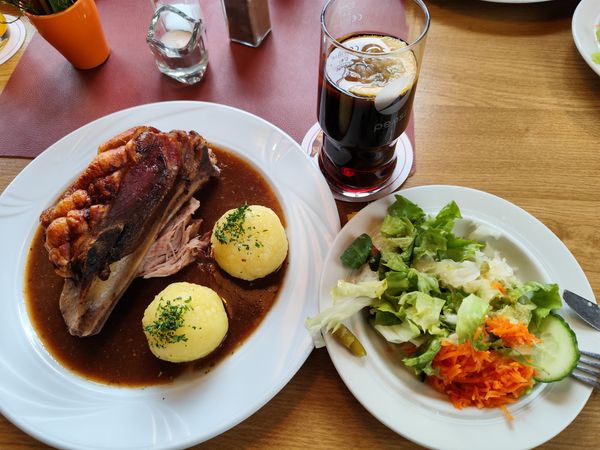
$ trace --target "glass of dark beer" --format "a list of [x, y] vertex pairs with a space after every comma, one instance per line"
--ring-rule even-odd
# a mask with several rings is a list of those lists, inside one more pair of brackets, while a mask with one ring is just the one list
[[396, 153], [398, 139], [408, 126], [415, 94], [426, 36], [429, 26], [429, 13], [422, 0], [328, 0], [321, 13], [321, 46], [318, 103], [318, 117], [320, 126], [324, 133], [322, 147], [319, 156], [319, 165], [332, 190], [344, 199], [365, 201], [392, 184], [398, 159]]

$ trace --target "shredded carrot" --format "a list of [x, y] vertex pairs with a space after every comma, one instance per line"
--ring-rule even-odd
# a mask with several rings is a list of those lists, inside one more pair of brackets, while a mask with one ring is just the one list
[[455, 344], [449, 341], [444, 341], [440, 350], [433, 360], [432, 367], [437, 370], [438, 375], [428, 377], [428, 383], [437, 390], [447, 395], [455, 407], [459, 409], [468, 406], [474, 406], [479, 408], [498, 407], [514, 402], [528, 389], [532, 386], [534, 372], [533, 368], [520, 363], [492, 350], [477, 351], [469, 341], [462, 344]]
[[539, 338], [529, 332], [526, 325], [520, 322], [513, 323], [507, 318], [503, 316], [497, 316], [493, 317], [487, 317], [485, 324], [485, 331], [498, 337], [501, 338], [504, 345], [512, 348], [524, 345], [530, 346], [542, 342]]
[[501, 292], [503, 294], [501, 295], [506, 295], [507, 293], [506, 289], [504, 287], [500, 282], [496, 281], [495, 281], [491, 283], [491, 287]]
[[500, 407], [505, 417], [508, 421], [512, 421], [513, 420], [513, 416], [510, 413], [506, 405], [501, 405]]
[[[501, 407], [506, 419], [513, 420], [505, 405], [515, 401], [528, 389], [533, 385], [534, 368], [509, 358], [493, 350], [476, 350], [469, 341], [462, 344], [455, 344], [449, 341], [444, 341], [440, 350], [433, 360], [432, 367], [437, 370], [437, 376], [428, 377], [429, 384], [439, 391], [447, 395], [456, 408], [460, 409], [466, 406], [485, 407]], [[532, 334], [524, 323], [512, 323], [508, 318], [501, 316], [487, 317], [484, 325], [478, 328], [472, 338], [476, 341], [488, 341], [490, 334], [500, 338], [504, 346], [513, 348], [523, 346], [532, 346], [542, 341]]]

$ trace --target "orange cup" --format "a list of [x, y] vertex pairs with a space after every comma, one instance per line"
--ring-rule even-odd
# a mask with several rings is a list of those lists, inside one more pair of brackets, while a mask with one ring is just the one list
[[44, 39], [60, 52], [73, 66], [79, 69], [89, 69], [99, 66], [108, 58], [110, 51], [102, 27], [97, 9], [94, 0], [79, 0], [67, 9], [58, 13], [47, 15], [34, 15], [25, 13], [29, 19]]

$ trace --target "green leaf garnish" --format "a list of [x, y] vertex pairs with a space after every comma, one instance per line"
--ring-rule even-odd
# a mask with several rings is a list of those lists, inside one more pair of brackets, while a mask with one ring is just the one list
[[244, 235], [245, 231], [244, 227], [245, 219], [245, 214], [249, 207], [246, 201], [244, 204], [231, 212], [225, 219], [225, 223], [218, 225], [215, 229], [215, 236], [221, 244], [225, 244], [229, 242], [236, 242]]
[[184, 313], [194, 308], [189, 304], [191, 301], [191, 297], [184, 298], [178, 297], [172, 300], [164, 300], [161, 296], [156, 312], [155, 319], [151, 324], [144, 327], [144, 331], [151, 336], [151, 345], [163, 349], [166, 345], [189, 340], [185, 334], [176, 334], [177, 330], [184, 325]]

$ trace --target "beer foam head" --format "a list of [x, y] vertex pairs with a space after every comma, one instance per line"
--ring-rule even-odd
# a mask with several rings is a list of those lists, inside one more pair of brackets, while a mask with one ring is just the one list
[[330, 81], [341, 89], [356, 96], [374, 99], [376, 108], [382, 113], [413, 87], [417, 74], [417, 63], [413, 51], [398, 51], [407, 46], [405, 42], [390, 36], [364, 35], [351, 37], [343, 42], [344, 46], [363, 53], [369, 53], [374, 56], [358, 55], [338, 48], [334, 49], [328, 57], [326, 64], [326, 74]]

